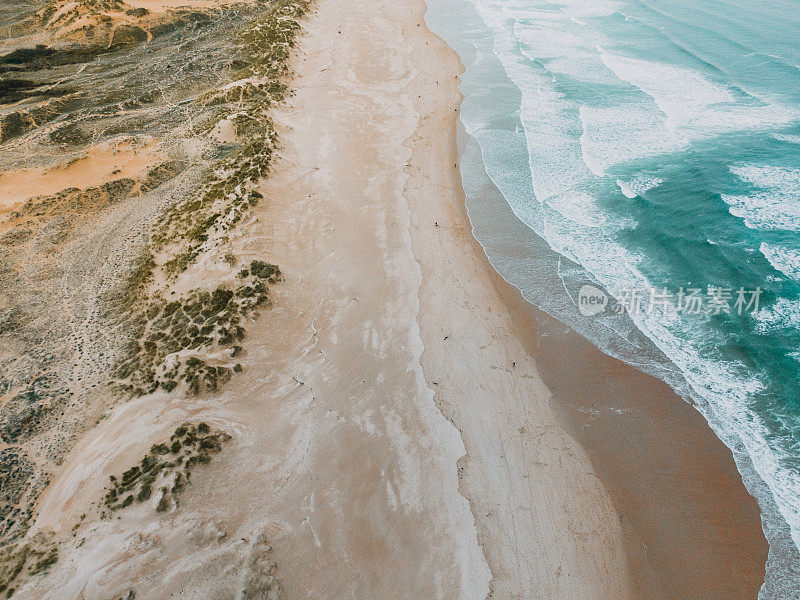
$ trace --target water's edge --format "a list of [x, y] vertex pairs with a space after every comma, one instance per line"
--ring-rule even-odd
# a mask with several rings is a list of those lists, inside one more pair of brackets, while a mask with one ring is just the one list
[[[780, 514], [767, 486], [752, 466], [751, 460], [739, 441], [726, 433], [721, 424], [716, 422], [712, 410], [696, 397], [676, 366], [630, 321], [609, 335], [608, 325], [600, 322], [588, 323], [575, 308], [574, 291], [583, 283], [599, 284], [581, 266], [560, 255], [516, 216], [508, 201], [504, 205], [505, 215], [490, 214], [480, 201], [487, 187], [503, 197], [486, 173], [479, 145], [459, 121], [459, 135], [460, 166], [466, 197], [467, 214], [476, 240], [483, 248], [491, 265], [502, 279], [518, 290], [527, 302], [577, 332], [602, 352], [666, 383], [680, 396], [699, 411], [720, 440], [730, 449], [745, 486], [758, 503], [762, 513], [762, 525], [769, 547], [765, 581], [759, 594], [760, 599], [787, 598], [797, 594], [796, 581], [800, 581], [800, 556], [792, 541], [788, 525]], [[470, 7], [462, 0], [428, 0], [426, 19], [429, 27], [456, 51], [468, 70], [476, 58], [466, 42], [458, 43], [461, 32], [456, 29], [460, 24], [468, 29]], [[511, 247], [495, 234], [498, 223], [514, 221], [526, 242], [518, 247]]]

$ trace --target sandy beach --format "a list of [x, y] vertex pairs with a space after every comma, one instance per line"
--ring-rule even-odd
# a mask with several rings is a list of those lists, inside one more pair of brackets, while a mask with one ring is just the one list
[[[318, 1], [293, 62], [295, 95], [273, 115], [281, 142], [280, 160], [261, 190], [265, 198], [230, 236], [230, 248], [247, 260], [265, 257], [280, 266], [285, 280], [274, 288], [272, 308], [248, 324], [242, 374], [221, 391], [200, 397], [171, 397], [160, 391], [119, 405], [75, 446], [38, 502], [34, 533], [51, 531], [64, 543], [63, 559], [16, 594], [19, 598], [82, 598], [88, 600], [123, 597], [135, 589], [136, 598], [489, 598], [581, 599], [754, 598], [762, 579], [765, 550], [756, 504], [744, 490], [729, 454], [695, 411], [660, 384], [599, 353], [566, 329], [529, 308], [491, 268], [464, 212], [456, 138], [461, 67], [456, 54], [424, 26], [425, 2]], [[100, 501], [108, 480], [184, 421], [204, 421], [233, 437], [214, 462], [195, 473], [178, 511], [155, 514], [148, 504], [73, 531], [87, 505]], [[632, 448], [622, 444], [627, 434], [644, 445], [679, 439], [689, 445], [649, 494], [646, 459], [629, 465], [639, 476], [626, 479], [627, 470], [614, 472]], [[580, 414], [591, 393], [604, 406], [626, 406], [639, 416], [624, 422], [594, 423], [592, 434], [581, 434]], [[190, 266], [179, 283], [187, 289], [209, 277], [230, 278], [212, 253]], [[704, 572], [675, 584], [673, 579], [692, 566], [684, 558], [712, 550], [717, 579]], [[656, 514], [660, 503], [679, 505], [669, 491], [679, 484], [696, 492], [681, 500], [679, 508]], [[663, 430], [653, 437], [639, 435], [656, 418]], [[603, 432], [628, 426], [602, 447]], [[669, 557], [684, 546], [693, 550], [672, 562]], [[718, 510], [694, 510], [713, 502]]]

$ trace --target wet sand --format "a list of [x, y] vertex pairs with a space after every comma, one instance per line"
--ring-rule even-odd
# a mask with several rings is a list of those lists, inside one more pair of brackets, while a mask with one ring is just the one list
[[[567, 326], [525, 301], [519, 290], [493, 271], [495, 284], [515, 322], [518, 335], [535, 360], [540, 375], [552, 394], [551, 402], [563, 425], [588, 453], [595, 470], [612, 499], [624, 531], [627, 560], [637, 597], [649, 600], [690, 599], [755, 599], [763, 582], [768, 546], [762, 530], [759, 507], [746, 490], [729, 449], [718, 439], [700, 413], [663, 382], [605, 354]], [[514, 216], [495, 187], [486, 186], [478, 201], [495, 220], [477, 224], [487, 236], [492, 228], [514, 232], [523, 247], [541, 246], [541, 241]]]

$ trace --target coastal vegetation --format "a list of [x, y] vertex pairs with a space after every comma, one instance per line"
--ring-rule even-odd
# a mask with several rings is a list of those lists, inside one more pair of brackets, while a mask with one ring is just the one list
[[14, 594], [16, 586], [30, 577], [46, 572], [58, 559], [58, 550], [51, 536], [39, 534], [27, 543], [21, 543], [5, 546], [0, 549], [0, 593], [9, 598]]
[[168, 441], [154, 445], [138, 465], [133, 466], [119, 476], [110, 476], [110, 485], [104, 498], [104, 506], [111, 512], [125, 508], [135, 503], [140, 503], [150, 500], [156, 493], [158, 500], [155, 504], [155, 512], [164, 512], [177, 506], [179, 496], [191, 482], [191, 475], [196, 466], [209, 463], [212, 455], [221, 451], [223, 443], [229, 440], [230, 436], [224, 432], [212, 429], [206, 422], [197, 424], [184, 423], [177, 428]]
[[113, 373], [119, 388], [135, 396], [150, 393], [160, 388], [170, 392], [183, 380], [191, 393], [197, 394], [204, 390], [215, 391], [231, 378], [232, 370], [226, 366], [211, 366], [198, 356], [181, 354], [185, 351], [199, 352], [215, 347], [230, 347], [229, 357], [235, 358], [242, 349], [236, 343], [245, 339], [245, 330], [242, 324], [242, 318], [249, 315], [258, 307], [268, 305], [269, 299], [267, 284], [279, 281], [282, 274], [277, 266], [255, 260], [250, 263], [250, 268], [241, 270], [237, 276], [238, 284], [232, 289], [222, 285], [211, 291], [192, 290], [187, 296], [169, 302], [160, 297], [150, 300], [135, 323], [136, 327]]
[[[135, 396], [151, 392], [160, 386], [168, 392], [175, 388], [179, 379], [185, 382], [192, 393], [216, 389], [231, 378], [231, 368], [210, 366], [198, 356], [165, 362], [167, 356], [216, 344], [227, 347], [244, 338], [245, 332], [240, 319], [256, 307], [268, 302], [268, 291], [263, 281], [274, 283], [280, 279], [280, 268], [253, 260], [249, 273], [243, 271], [238, 275], [245, 281], [234, 290], [218, 288], [209, 293], [196, 288], [180, 301], [168, 302], [163, 301], [163, 290], [151, 290], [151, 283], [158, 278], [170, 284], [204, 253], [226, 243], [226, 235], [264, 196], [255, 188], [268, 174], [278, 147], [277, 136], [267, 109], [288, 96], [289, 55], [300, 30], [300, 20], [309, 8], [309, 1], [278, 0], [266, 4], [267, 11], [241, 32], [240, 41], [243, 55], [235, 81], [196, 100], [210, 106], [236, 104], [233, 123], [237, 138], [245, 140], [235, 152], [212, 167], [197, 192], [187, 195], [165, 211], [156, 223], [148, 245], [144, 248], [121, 293], [121, 317], [131, 334], [124, 353], [114, 369], [117, 387]], [[222, 119], [232, 116], [229, 110], [219, 110], [199, 126], [199, 133], [209, 133]], [[227, 251], [225, 261], [232, 266], [238, 262], [238, 257]], [[241, 365], [234, 365], [233, 372], [242, 372]]]
[[[0, 435], [5, 446], [1, 456], [0, 543], [14, 549], [30, 528], [36, 499], [69, 449], [120, 397], [138, 396], [158, 389], [196, 394], [217, 390], [244, 368], [240, 361], [247, 318], [270, 305], [269, 287], [283, 278], [278, 266], [236, 255], [228, 242], [231, 231], [264, 198], [257, 189], [274, 162], [280, 143], [267, 111], [290, 94], [288, 60], [309, 6], [308, 1], [272, 0], [150, 12], [115, 0], [54, 0], [7, 28], [13, 49], [0, 58], [0, 72], [7, 83], [0, 92], [0, 169], [12, 178], [34, 167], [44, 173], [55, 164], [64, 172], [65, 189], [24, 200], [2, 216], [0, 236]], [[97, 145], [122, 140], [132, 140], [136, 147], [159, 146], [158, 163], [133, 176], [115, 169], [100, 183], [85, 184], [79, 177], [70, 179], [69, 168]], [[219, 281], [179, 280], [201, 258], [212, 261], [219, 257], [230, 270]], [[215, 137], [215, 127], [228, 120], [234, 135], [225, 141]], [[24, 567], [18, 577], [34, 571]]]

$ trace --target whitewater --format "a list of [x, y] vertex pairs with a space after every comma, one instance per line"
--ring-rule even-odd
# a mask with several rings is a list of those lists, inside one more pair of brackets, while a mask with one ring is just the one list
[[[494, 266], [532, 302], [577, 330], [601, 349], [665, 380], [700, 410], [719, 437], [732, 450], [747, 487], [760, 503], [770, 554], [761, 598], [788, 598], [800, 595], [800, 268], [800, 2], [637, 0], [438, 0], [430, 4], [428, 24], [458, 52], [465, 66], [461, 120], [467, 139], [461, 168], [471, 216], [481, 210], [477, 199], [482, 185], [476, 173], [485, 173], [513, 211], [558, 257], [548, 269], [494, 250], [504, 245], [478, 236]], [[758, 311], [618, 311], [625, 294], [635, 293], [645, 299], [655, 290], [715, 289], [759, 291]], [[577, 292], [587, 282], [605, 290], [612, 299], [606, 312], [588, 319], [577, 312]]]

